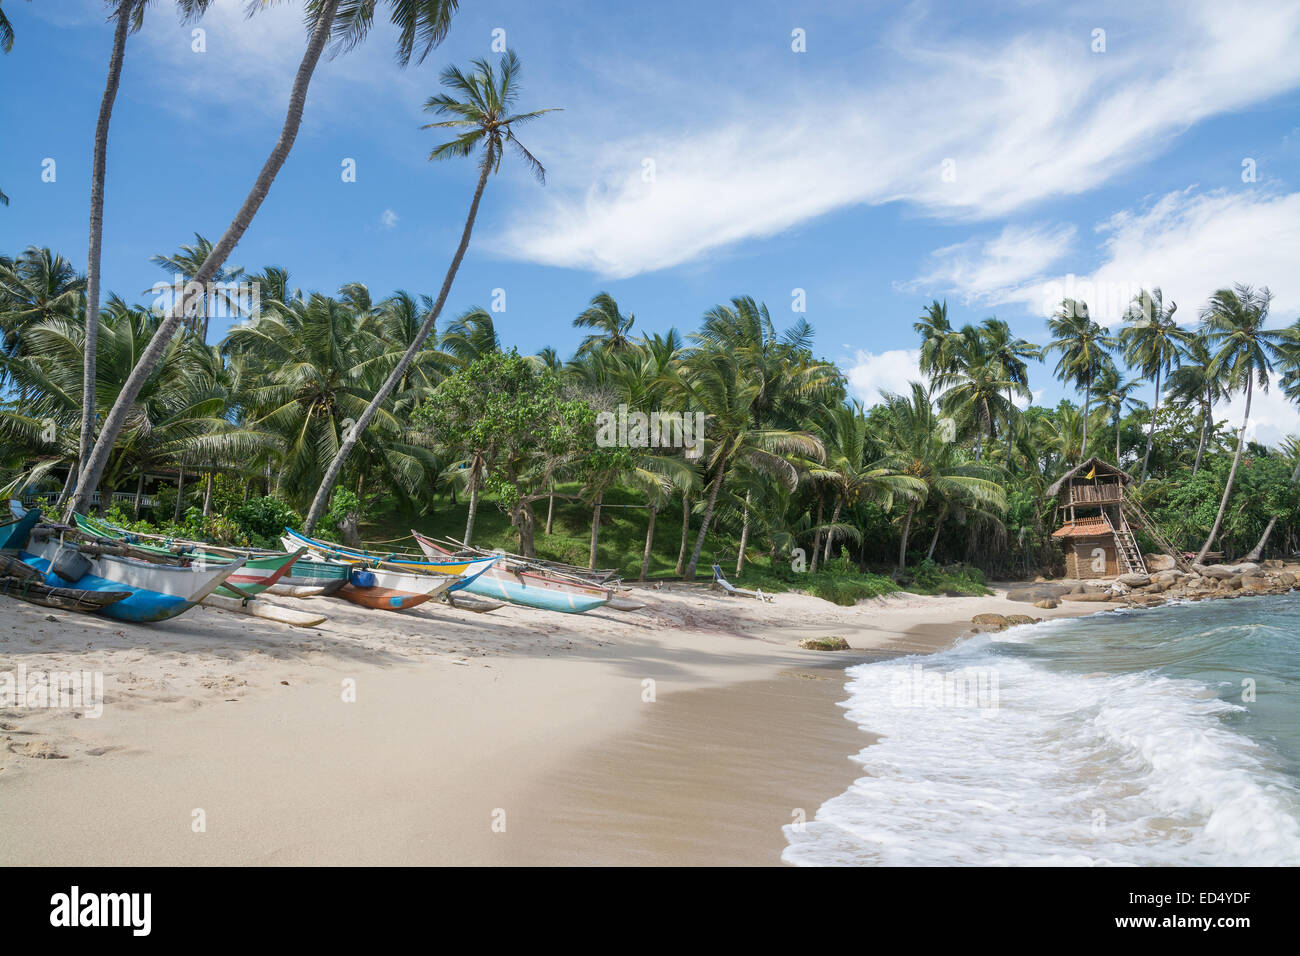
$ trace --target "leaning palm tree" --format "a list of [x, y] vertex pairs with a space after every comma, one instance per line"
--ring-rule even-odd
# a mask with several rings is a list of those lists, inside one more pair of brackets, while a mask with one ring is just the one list
[[1057, 377], [1071, 382], [1084, 391], [1082, 455], [1087, 456], [1088, 423], [1093, 381], [1104, 369], [1114, 364], [1109, 353], [1118, 345], [1117, 340], [1091, 319], [1086, 302], [1066, 298], [1049, 321], [1049, 329], [1055, 338], [1046, 347], [1047, 352], [1058, 351], [1062, 354], [1055, 370]]
[[1161, 288], [1140, 291], [1124, 315], [1125, 326], [1117, 336], [1127, 364], [1149, 378], [1154, 378], [1154, 395], [1145, 451], [1139, 481], [1145, 481], [1152, 449], [1156, 418], [1159, 412], [1162, 380], [1179, 361], [1184, 348], [1191, 344], [1193, 334], [1179, 328], [1174, 318], [1177, 307], [1176, 303], [1164, 304]]
[[514, 130], [554, 110], [550, 108], [515, 114], [513, 110], [519, 91], [520, 61], [512, 49], [502, 55], [498, 70], [482, 57], [474, 61], [474, 71], [468, 75], [454, 65], [443, 71], [440, 82], [452, 92], [435, 94], [425, 103], [425, 112], [449, 118], [425, 125], [425, 129], [448, 129], [456, 131], [456, 137], [431, 151], [430, 161], [471, 156], [480, 151], [478, 180], [457, 250], [446, 273], [440, 293], [416, 337], [344, 441], [324, 479], [304, 523], [309, 533], [323, 514], [342, 466], [356, 441], [383, 404], [433, 330], [469, 244], [480, 202], [489, 176], [498, 170], [507, 145], [513, 148], [541, 184], [545, 182], [545, 170], [538, 160], [522, 145]]
[[[1295, 462], [1289, 483], [1294, 486], [1300, 479], [1300, 437], [1293, 435], [1283, 441], [1282, 449], [1285, 455]], [[1278, 520], [1278, 516], [1275, 512], [1271, 517], [1255, 546], [1244, 556], [1243, 561], [1257, 561], [1262, 556]]]
[[[83, 360], [83, 379], [89, 383], [96, 379], [98, 321], [103, 223], [103, 207], [106, 178], [108, 133], [120, 81], [128, 33], [136, 32], [142, 27], [144, 12], [149, 0], [108, 0], [114, 25], [114, 35], [106, 81], [95, 128], [92, 167], [86, 288], [86, 337]], [[79, 442], [79, 461], [85, 461], [91, 452], [96, 414], [96, 389], [84, 389]], [[204, 13], [212, 0], [178, 0], [183, 22], [192, 22]]]
[[1196, 559], [1197, 564], [1203, 562], [1219, 532], [1232, 490], [1244, 446], [1255, 384], [1267, 392], [1270, 374], [1275, 364], [1285, 362], [1284, 347], [1291, 338], [1287, 331], [1265, 329], [1272, 295], [1267, 287], [1257, 289], [1237, 283], [1233, 289], [1219, 289], [1200, 315], [1210, 347], [1214, 352], [1211, 367], [1212, 374], [1225, 375], [1229, 393], [1244, 390], [1245, 405], [1236, 448], [1215, 521]]
[[[244, 275], [243, 268], [223, 266], [216, 270], [207, 286], [194, 290], [188, 301], [187, 312], [183, 320], [187, 327], [198, 334], [201, 341], [207, 342], [210, 320], [216, 308], [221, 308], [236, 318], [243, 318], [241, 301], [227, 287]], [[195, 232], [195, 245], [181, 245], [176, 253], [153, 255], [150, 260], [173, 276], [172, 294], [178, 297], [182, 295], [185, 287], [193, 278], [212, 253], [213, 246], [210, 240]], [[158, 291], [164, 284], [158, 283], [150, 291]]]
[[[308, 88], [327, 41], [334, 36], [336, 50], [343, 51], [362, 41], [373, 22], [374, 0], [307, 0], [310, 35], [291, 88], [285, 119], [278, 139], [249, 192], [223, 235], [193, 278], [193, 285], [203, 289], [215, 276], [251, 224], [291, 150], [299, 130]], [[104, 420], [98, 439], [82, 464], [74, 493], [68, 506], [69, 516], [98, 484], [117, 435], [125, 424], [133, 403], [161, 359], [189, 307], [188, 295], [174, 302]], [[389, 0], [392, 21], [399, 28], [398, 59], [403, 66], [414, 56], [421, 62], [446, 34], [460, 0]]]

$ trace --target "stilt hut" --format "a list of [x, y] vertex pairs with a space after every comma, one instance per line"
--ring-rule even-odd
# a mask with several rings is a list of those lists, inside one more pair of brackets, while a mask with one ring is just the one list
[[1126, 518], [1127, 488], [1133, 479], [1120, 469], [1096, 457], [1092, 457], [1070, 470], [1048, 490], [1057, 499], [1059, 526], [1052, 534], [1065, 548], [1066, 572], [1068, 577], [1079, 579], [1111, 578], [1129, 572], [1146, 573], [1146, 566]]

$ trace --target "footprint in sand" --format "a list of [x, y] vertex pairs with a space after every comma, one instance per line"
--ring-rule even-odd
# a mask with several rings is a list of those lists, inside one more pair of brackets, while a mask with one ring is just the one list
[[8, 749], [13, 753], [22, 756], [40, 759], [67, 759], [66, 755], [58, 752], [51, 744], [41, 741], [31, 741], [27, 742], [15, 742], [10, 744]]
[[90, 748], [84, 751], [87, 755], [94, 756], [101, 756], [124, 748], [117, 746], [101, 746]]

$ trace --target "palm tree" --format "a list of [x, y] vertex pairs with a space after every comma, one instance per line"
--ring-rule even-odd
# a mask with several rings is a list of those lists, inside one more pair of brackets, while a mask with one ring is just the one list
[[441, 83], [462, 98], [446, 93], [436, 94], [425, 103], [426, 112], [451, 118], [428, 124], [424, 128], [453, 129], [460, 135], [434, 149], [429, 156], [430, 161], [469, 156], [481, 150], [479, 177], [458, 248], [447, 271], [440, 293], [414, 340], [342, 444], [321, 485], [304, 524], [309, 534], [325, 510], [342, 466], [360, 434], [367, 427], [433, 329], [468, 246], [488, 176], [498, 170], [506, 147], [511, 145], [537, 179], [544, 184], [545, 169], [517, 138], [514, 129], [554, 110], [546, 109], [517, 114], [512, 112], [519, 90], [517, 81], [522, 66], [512, 49], [500, 57], [499, 74], [485, 58], [474, 60], [474, 72], [467, 75], [454, 65], [442, 72]]
[[[110, 18], [114, 23], [114, 35], [107, 77], [95, 128], [92, 168], [86, 289], [86, 337], [83, 359], [83, 377], [86, 382], [96, 381], [97, 344], [103, 221], [103, 204], [106, 179], [108, 134], [121, 76], [127, 35], [140, 29], [148, 0], [109, 0], [113, 10]], [[79, 439], [79, 462], [85, 461], [91, 453], [96, 413], [95, 389], [84, 389], [82, 416]], [[202, 16], [212, 0], [179, 0], [183, 22], [191, 22]]]
[[686, 581], [694, 578], [703, 547], [729, 467], [738, 460], [792, 487], [798, 483], [798, 471], [786, 456], [793, 453], [809, 458], [822, 458], [824, 450], [819, 440], [805, 432], [761, 427], [754, 411], [763, 391], [762, 383], [748, 377], [746, 368], [734, 353], [701, 347], [688, 355], [681, 370], [673, 370], [670, 387], [681, 406], [706, 415], [706, 451], [703, 464], [709, 476], [709, 496], [706, 502], [697, 539], [684, 573]]
[[1222, 369], [1216, 371], [1213, 366], [1213, 358], [1204, 335], [1194, 333], [1184, 352], [1180, 364], [1171, 371], [1169, 378], [1169, 394], [1171, 399], [1185, 406], [1196, 406], [1201, 423], [1197, 451], [1192, 470], [1193, 477], [1198, 473], [1209, 432], [1213, 422], [1213, 410], [1215, 403], [1227, 397]]
[[1114, 367], [1106, 369], [1099, 375], [1095, 384], [1095, 393], [1099, 407], [1106, 410], [1111, 423], [1115, 430], [1115, 463], [1119, 467], [1121, 455], [1121, 423], [1125, 412], [1148, 407], [1145, 402], [1135, 397], [1134, 393], [1146, 385], [1142, 378], [1125, 380]]
[[1211, 375], [1224, 376], [1229, 394], [1238, 390], [1244, 390], [1245, 405], [1236, 448], [1217, 514], [1210, 532], [1196, 559], [1197, 564], [1203, 562], [1219, 532], [1233, 486], [1245, 442], [1254, 388], [1257, 383], [1266, 392], [1274, 362], [1285, 362], [1284, 345], [1291, 339], [1287, 331], [1265, 329], [1272, 295], [1267, 287], [1257, 289], [1237, 283], [1234, 289], [1218, 289], [1200, 315], [1209, 346], [1214, 352], [1210, 368]]
[[[188, 299], [187, 311], [183, 320], [185, 325], [199, 335], [201, 341], [206, 343], [210, 320], [215, 306], [228, 309], [232, 315], [242, 317], [240, 299], [224, 287], [238, 280], [245, 273], [241, 267], [222, 267], [216, 270], [210, 280], [211, 292], [208, 286], [193, 289]], [[212, 253], [212, 241], [195, 232], [195, 245], [182, 245], [176, 253], [153, 255], [150, 260], [169, 273], [176, 281], [172, 288], [173, 295], [178, 298], [184, 295], [184, 287], [192, 281]], [[164, 285], [160, 282], [149, 291], [157, 291]]]
[[897, 573], [901, 575], [905, 569], [907, 548], [913, 519], [918, 508], [933, 494], [941, 497], [999, 511], [1006, 508], [1005, 491], [992, 479], [997, 470], [977, 464], [965, 464], [960, 459], [957, 444], [949, 440], [935, 410], [929, 394], [922, 384], [913, 382], [910, 397], [888, 393], [884, 395], [886, 411], [880, 438], [884, 452], [898, 463], [899, 471], [914, 482], [904, 494], [908, 502], [901, 529]]
[[49, 248], [27, 247], [15, 260], [0, 259], [0, 353], [17, 356], [28, 351], [23, 337], [28, 327], [53, 319], [73, 317], [80, 309], [85, 281], [68, 261]]
[[985, 347], [991, 358], [1001, 366], [1001, 377], [1008, 381], [1007, 396], [1007, 467], [1011, 465], [1014, 444], [1011, 438], [1016, 410], [1013, 389], [1026, 398], [1032, 397], [1028, 387], [1028, 360], [1041, 361], [1043, 353], [1040, 347], [1014, 335], [1007, 323], [994, 317], [990, 317], [981, 322], [981, 334], [985, 341]]
[[490, 313], [481, 307], [473, 307], [456, 318], [443, 333], [439, 345], [441, 354], [451, 369], [463, 369], [489, 354], [502, 351], [500, 338]]
[[934, 386], [941, 387], [946, 384], [947, 376], [956, 370], [956, 352], [963, 340], [962, 333], [953, 329], [948, 318], [946, 300], [942, 303], [935, 299], [926, 309], [914, 325], [914, 330], [923, 337], [920, 352], [920, 370], [927, 375]]
[[[192, 279], [202, 289], [212, 280], [249, 227], [293, 147], [300, 125], [308, 88], [326, 43], [333, 34], [339, 51], [361, 42], [373, 21], [374, 3], [351, 0], [310, 0], [308, 11], [311, 33], [291, 89], [285, 119], [277, 141], [240, 208], [207, 259]], [[67, 511], [75, 510], [99, 482], [109, 454], [129, 414], [131, 405], [163, 356], [189, 305], [185, 295], [173, 304], [106, 417], [95, 445], [83, 464]], [[399, 28], [398, 61], [405, 65], [415, 53], [420, 61], [445, 37], [459, 0], [390, 0], [391, 19]]]
[[962, 330], [960, 343], [955, 347], [949, 371], [943, 377], [948, 387], [940, 400], [944, 410], [975, 435], [975, 457], [978, 462], [983, 454], [983, 437], [986, 433], [991, 441], [995, 436], [996, 422], [1004, 420], [1010, 423], [1016, 412], [1012, 396], [1016, 392], [1028, 397], [1027, 386], [1012, 379], [1003, 359], [991, 349], [991, 342], [978, 327], [967, 326]]
[[573, 320], [573, 327], [597, 330], [584, 338], [577, 351], [577, 355], [581, 356], [593, 352], [619, 352], [627, 349], [632, 342], [628, 335], [635, 321], [634, 315], [623, 316], [617, 303], [608, 292], [600, 292], [593, 297], [589, 307]]
[[842, 508], [846, 505], [851, 509], [863, 501], [878, 501], [886, 511], [890, 511], [895, 496], [925, 495], [925, 485], [914, 477], [901, 474], [898, 461], [878, 454], [872, 428], [860, 403], [840, 405], [826, 411], [824, 422], [817, 429], [826, 450], [825, 464], [810, 463], [809, 477], [823, 481], [834, 491], [835, 500], [830, 525], [827, 530], [822, 561], [831, 559], [833, 542], [838, 531]]
[[1045, 350], [1062, 353], [1055, 370], [1057, 378], [1074, 382], [1076, 388], [1084, 389], [1082, 456], [1087, 457], [1087, 435], [1093, 381], [1104, 369], [1114, 365], [1109, 353], [1119, 344], [1116, 339], [1091, 320], [1087, 303], [1067, 297], [1049, 321], [1049, 329], [1054, 337]]
[[[14, 33], [11, 22], [0, 8], [0, 52], [7, 54], [11, 51], [14, 38]], [[0, 205], [7, 206], [10, 198], [0, 189]]]
[[[1287, 438], [1283, 444], [1283, 450], [1287, 456], [1295, 461], [1290, 480], [1290, 485], [1295, 485], [1300, 479], [1300, 437], [1293, 435]], [[1257, 561], [1262, 555], [1277, 522], [1279, 516], [1275, 513], [1271, 517], [1264, 531], [1254, 547], [1242, 560], [1246, 561]]]
[[1194, 335], [1179, 328], [1174, 318], [1177, 307], [1176, 303], [1164, 304], [1161, 288], [1150, 291], [1141, 290], [1124, 315], [1125, 326], [1118, 337], [1126, 363], [1148, 377], [1154, 377], [1154, 398], [1145, 451], [1143, 458], [1140, 480], [1145, 482], [1153, 443], [1156, 418], [1159, 412], [1162, 376], [1167, 375], [1180, 359], [1184, 348], [1191, 343]]

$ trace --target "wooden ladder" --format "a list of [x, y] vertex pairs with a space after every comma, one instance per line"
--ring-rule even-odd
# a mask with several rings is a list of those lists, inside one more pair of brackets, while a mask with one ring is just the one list
[[1127, 573], [1135, 573], [1146, 574], [1147, 570], [1140, 550], [1137, 545], [1136, 541], [1124, 518], [1121, 509], [1120, 526], [1116, 526], [1105, 511], [1102, 512], [1115, 540], [1118, 554], [1121, 558]]
[[1128, 512], [1132, 517], [1136, 526], [1144, 530], [1152, 539], [1160, 550], [1174, 559], [1176, 568], [1187, 573], [1192, 571], [1190, 564], [1183, 556], [1182, 552], [1174, 548], [1160, 530], [1154, 521], [1145, 511], [1137, 501], [1126, 493], [1121, 508], [1122, 512]]

